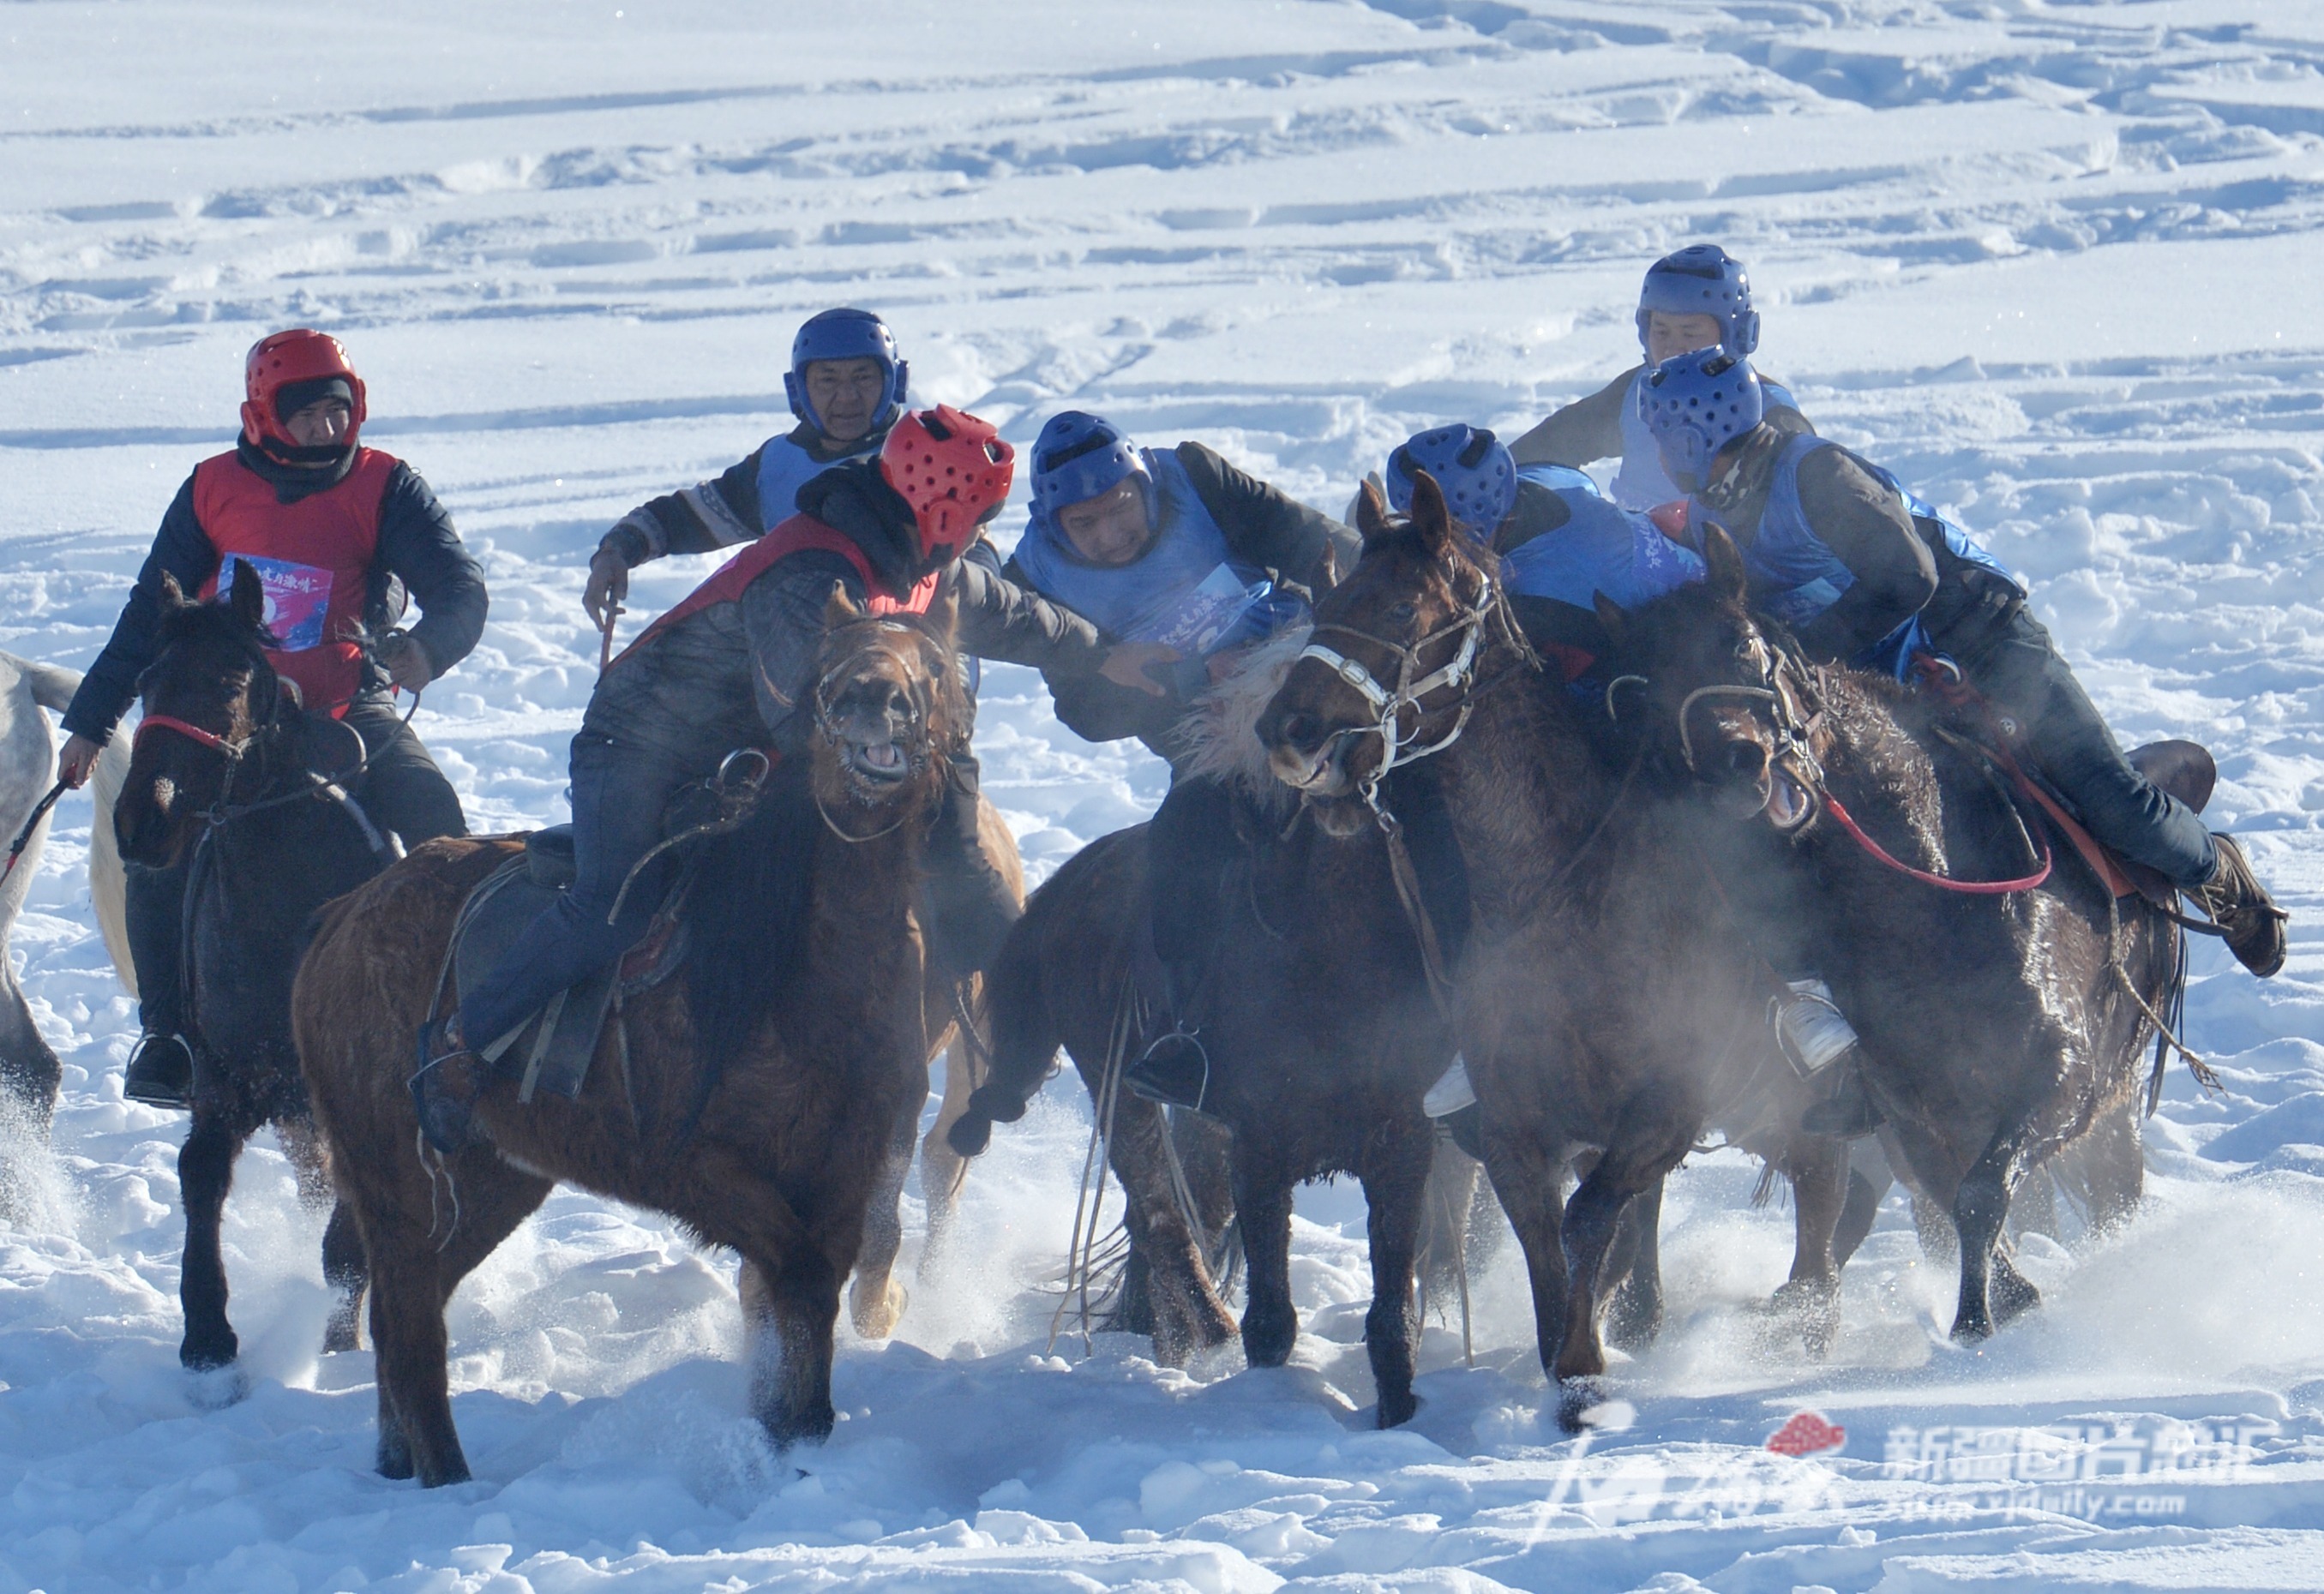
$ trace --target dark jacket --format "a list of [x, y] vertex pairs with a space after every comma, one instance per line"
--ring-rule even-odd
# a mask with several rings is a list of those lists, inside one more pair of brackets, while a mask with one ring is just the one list
[[[854, 565], [838, 554], [810, 548], [784, 557], [750, 584], [739, 603], [715, 604], [665, 628], [633, 656], [624, 656], [600, 678], [585, 714], [583, 729], [706, 772], [735, 747], [768, 745], [794, 752], [802, 745], [807, 717], [798, 711], [810, 691], [813, 659], [824, 636], [824, 611], [835, 582], [860, 604], [869, 596]], [[964, 653], [1034, 666], [1067, 679], [1097, 668], [1105, 649], [1088, 622], [1007, 580], [977, 557], [963, 557], [946, 567], [937, 596], [949, 593], [959, 605], [958, 645]], [[801, 489], [798, 508], [853, 541], [883, 582], [906, 589], [922, 574], [910, 509], [866, 461], [835, 466]]]
[[[1801, 644], [1821, 659], [1849, 659], [1877, 642], [1930, 604], [1939, 592], [1939, 560], [1929, 534], [1914, 521], [1893, 487], [1877, 476], [1859, 456], [1837, 444], [1815, 448], [1797, 466], [1798, 494], [1806, 525], [1853, 574], [1856, 581], [1840, 599], [1799, 631]], [[1776, 427], [1764, 425], [1734, 445], [1728, 463], [1696, 498], [1702, 510], [1747, 548], [1757, 534], [1775, 466], [1791, 437]]]
[[[410, 633], [424, 647], [435, 673], [440, 677], [474, 650], [485, 622], [488, 602], [483, 570], [463, 545], [447, 514], [417, 471], [398, 460], [383, 491], [364, 606], [365, 625], [380, 629], [395, 622], [403, 590], [416, 599], [423, 613]], [[104, 742], [136, 696], [136, 681], [155, 657], [162, 574], [171, 575], [189, 595], [217, 573], [221, 557], [195, 513], [194, 481], [190, 475], [171, 505], [111, 638], [89, 670], [62, 720], [66, 731]], [[356, 452], [351, 446], [337, 467], [304, 471], [277, 463], [244, 440], [235, 450], [240, 463], [274, 486], [279, 502], [288, 504], [335, 485], [351, 470]], [[364, 694], [385, 691], [385, 677], [366, 665]]]
[[[1184, 441], [1173, 451], [1237, 561], [1266, 571], [1276, 584], [1320, 593], [1333, 585], [1338, 574], [1351, 569], [1361, 545], [1350, 528], [1232, 465], [1213, 449], [1194, 441]], [[1158, 696], [1117, 684], [1091, 670], [1043, 668], [1059, 721], [1085, 740], [1097, 742], [1135, 736], [1167, 760], [1176, 757], [1171, 733], [1186, 711], [1188, 698], [1176, 688]], [[1013, 557], [1003, 572], [1020, 585], [1030, 586]]]
[[835, 464], [878, 451], [884, 430], [851, 443], [833, 444], [816, 428], [803, 421], [784, 438], [770, 439], [715, 478], [653, 499], [625, 515], [601, 538], [600, 548], [614, 549], [631, 567], [663, 556], [710, 552], [757, 539], [770, 527], [760, 501], [759, 484], [762, 456], [771, 443], [787, 440], [801, 447], [811, 458]]
[[[1624, 407], [1628, 403], [1633, 382], [1644, 365], [1629, 367], [1600, 391], [1560, 409], [1510, 446], [1518, 465], [1559, 465], [1579, 469], [1601, 459], [1618, 457], [1625, 452], [1622, 422]], [[1812, 432], [1813, 427], [1792, 406], [1777, 404], [1767, 408], [1764, 421], [1788, 436]]]

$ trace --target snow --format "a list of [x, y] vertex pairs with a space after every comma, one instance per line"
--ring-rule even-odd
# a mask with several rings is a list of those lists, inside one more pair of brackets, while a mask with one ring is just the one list
[[[1789, 1213], [1748, 1206], [1755, 1169], [1722, 1154], [1674, 1178], [1665, 1223], [1671, 1325], [1620, 1377], [1615, 1425], [1577, 1442], [1549, 1420], [1513, 1243], [1475, 1278], [1477, 1362], [1463, 1365], [1457, 1319], [1431, 1321], [1414, 1424], [1370, 1428], [1360, 1199], [1347, 1186], [1303, 1192], [1294, 1266], [1304, 1332], [1290, 1368], [1156, 1368], [1140, 1341], [1048, 1336], [1089, 1120], [1062, 1082], [971, 1171], [956, 1253], [919, 1278], [894, 1343], [842, 1342], [832, 1442], [777, 1458], [745, 1415], [733, 1268], [657, 1217], [560, 1192], [452, 1304], [454, 1405], [478, 1480], [429, 1494], [374, 1475], [369, 1356], [320, 1357], [319, 1227], [270, 1138], [244, 1159], [226, 1228], [245, 1398], [178, 1370], [176, 1146], [184, 1120], [122, 1101], [117, 1070], [134, 1028], [88, 912], [85, 798], [68, 802], [13, 950], [68, 1077], [53, 1150], [10, 1153], [18, 1220], [0, 1226], [0, 1589], [528, 1590], [860, 1588], [1616, 1589], [2294, 1589], [2324, 1583], [2324, 331], [2312, 263], [2324, 221], [2324, 5], [2307, 0], [1980, 5], [1948, 0], [1325, 0], [716, 6], [678, 0], [267, 7], [251, 0], [54, 0], [0, 11], [0, 647], [85, 666], [183, 475], [231, 433], [242, 350], [266, 328], [311, 321], [345, 336], [370, 382], [374, 438], [420, 465], [488, 566], [495, 602], [484, 645], [427, 697], [417, 721], [484, 829], [553, 820], [596, 650], [576, 604], [586, 550], [633, 502], [716, 471], [783, 424], [780, 373], [796, 322], [833, 301], [870, 303], [895, 323], [921, 393], [992, 415], [1022, 444], [1056, 407], [1101, 409], [1155, 442], [1195, 436], [1327, 508], [1409, 430], [1453, 417], [1517, 430], [1636, 358], [1628, 304], [1645, 261], [1690, 238], [1720, 239], [1749, 261], [1767, 316], [1766, 359], [1827, 431], [1888, 464], [2039, 583], [2039, 605], [2125, 740], [2194, 733], [2220, 755], [2215, 821], [2239, 831], [2295, 916], [2288, 972], [2261, 985], [2199, 944], [2189, 1027], [2225, 1083], [2209, 1097], [2175, 1072], [2149, 1133], [2150, 1200], [2121, 1234], [2024, 1243], [2046, 1306], [1973, 1353], [1945, 1342], [1954, 1283], [1895, 1200], [1845, 1278], [1843, 1337], [1824, 1364], [1766, 1334], [1754, 1310], [1788, 1265]], [[1162, 771], [1134, 747], [1085, 747], [1054, 723], [1036, 677], [988, 669], [980, 751], [1037, 878], [1159, 797]], [[1845, 1448], [1794, 1459], [1764, 1446], [1800, 1410], [1845, 1428]], [[673, 602], [704, 564], [673, 559], [637, 581], [641, 611]]]

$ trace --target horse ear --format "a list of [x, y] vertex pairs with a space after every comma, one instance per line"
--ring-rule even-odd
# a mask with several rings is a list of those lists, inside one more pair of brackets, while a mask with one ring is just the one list
[[237, 559], [235, 565], [229, 600], [231, 611], [238, 622], [254, 631], [263, 628], [265, 598], [263, 582], [256, 568], [248, 560]]
[[1714, 521], [1704, 527], [1704, 549], [1710, 588], [1716, 595], [1739, 604], [1744, 601], [1748, 589], [1748, 577], [1742, 557], [1729, 534]]
[[1593, 605], [1600, 626], [1612, 646], [1618, 650], [1627, 646], [1628, 640], [1629, 618], [1626, 611], [1600, 591], [1593, 593]]
[[1438, 483], [1426, 471], [1416, 472], [1411, 518], [1412, 527], [1419, 535], [1425, 548], [1433, 558], [1443, 559], [1455, 540], [1452, 521]]
[[959, 598], [952, 584], [946, 583], [930, 604], [925, 616], [927, 629], [949, 650], [955, 650], [959, 614]]
[[865, 613], [850, 597], [843, 582], [834, 579], [824, 609], [823, 621], [825, 630], [831, 630], [861, 620]]
[[181, 586], [173, 574], [164, 570], [160, 576], [158, 591], [161, 606], [165, 613], [188, 606], [189, 602]]
[[1356, 528], [1366, 548], [1391, 534], [1394, 530], [1388, 507], [1379, 484], [1368, 476], [1360, 488], [1356, 508]]

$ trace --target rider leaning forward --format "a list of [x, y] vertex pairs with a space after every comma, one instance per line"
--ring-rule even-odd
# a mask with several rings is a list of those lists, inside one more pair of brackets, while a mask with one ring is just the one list
[[[374, 822], [409, 845], [467, 832], [457, 796], [392, 705], [392, 689], [417, 693], [466, 656], [479, 639], [488, 609], [484, 575], [424, 480], [405, 462], [357, 442], [366, 413], [366, 390], [336, 338], [298, 328], [263, 338], [247, 356], [242, 435], [235, 449], [200, 463], [172, 502], [113, 633], [62, 718], [69, 738], [60, 755], [60, 779], [76, 788], [85, 781], [155, 655], [163, 575], [207, 600], [226, 585], [232, 563], [248, 563], [266, 593], [268, 627], [280, 645], [267, 658], [309, 716], [337, 718], [361, 737], [365, 764], [349, 792]], [[144, 1030], [124, 1072], [124, 1095], [156, 1105], [189, 1106], [193, 1058], [183, 1031], [180, 940], [187, 871], [127, 866], [126, 920]], [[423, 614], [410, 630], [392, 630], [408, 592]]]
[[[945, 406], [898, 418], [877, 455], [823, 470], [797, 492], [798, 512], [756, 540], [659, 622], [600, 677], [571, 748], [576, 883], [537, 918], [456, 1009], [422, 1032], [413, 1089], [429, 1140], [448, 1153], [468, 1143], [470, 1110], [484, 1075], [471, 1046], [488, 1046], [567, 987], [619, 955], [645, 931], [668, 887], [669, 854], [648, 865], [630, 889], [617, 922], [606, 922], [633, 868], [661, 838], [664, 811], [681, 788], [709, 776], [735, 748], [771, 747], [779, 757], [800, 756], [812, 721], [810, 674], [834, 585], [873, 610], [921, 612], [945, 592], [957, 603], [963, 650], [1068, 675], [1102, 668], [1106, 645], [1088, 623], [963, 556], [982, 523], [999, 511], [1010, 486], [1014, 453], [988, 422]], [[953, 967], [984, 968], [1019, 911], [978, 834], [976, 762], [964, 753], [951, 762], [952, 783], [925, 852], [937, 927]]]

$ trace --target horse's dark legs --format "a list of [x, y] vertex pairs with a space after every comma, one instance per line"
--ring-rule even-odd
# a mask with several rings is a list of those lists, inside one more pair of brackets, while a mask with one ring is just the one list
[[[1834, 1267], [1842, 1269], [1862, 1244], [1877, 1220], [1879, 1207], [1895, 1178], [1876, 1140], [1851, 1142], [1845, 1194], [1832, 1239]], [[1869, 1152], [1859, 1151], [1859, 1147], [1873, 1147]]]
[[1109, 1161], [1126, 1193], [1126, 1218], [1134, 1256], [1145, 1264], [1156, 1359], [1165, 1366], [1181, 1366], [1191, 1354], [1223, 1342], [1234, 1333], [1234, 1320], [1219, 1298], [1209, 1275], [1202, 1241], [1179, 1210], [1168, 1170], [1170, 1129], [1162, 1109], [1124, 1091], [1116, 1103]]
[[2131, 1106], [2100, 1114], [2079, 1144], [2086, 1188], [2089, 1225], [2093, 1233], [2105, 1234], [2120, 1226], [2132, 1216], [2143, 1198], [2144, 1163], [2135, 1101]]
[[[1384, 1428], [1398, 1425], [1412, 1417], [1418, 1405], [1412, 1392], [1419, 1325], [1414, 1301], [1414, 1264], [1428, 1198], [1435, 1138], [1433, 1126], [1416, 1113], [1409, 1121], [1383, 1123], [1367, 1138], [1365, 1166], [1360, 1171], [1368, 1204], [1368, 1233], [1374, 1295], [1365, 1321], [1365, 1342], [1378, 1393], [1378, 1425]], [[1244, 1326], [1248, 1342], [1250, 1314]]]
[[[1693, 1127], [1649, 1101], [1638, 1101], [1625, 1111], [1612, 1140], [1567, 1204], [1559, 1235], [1568, 1274], [1563, 1341], [1554, 1371], [1559, 1382], [1599, 1377], [1606, 1368], [1598, 1322], [1602, 1271], [1625, 1205], [1676, 1166], [1693, 1142]], [[1562, 1408], [1561, 1420], [1570, 1420], [1574, 1413]]]
[[901, 1239], [900, 1202], [917, 1142], [917, 1119], [924, 1095], [900, 1111], [866, 1212], [862, 1242], [848, 1298], [852, 1322], [857, 1333], [866, 1339], [884, 1339], [892, 1331], [903, 1308], [903, 1292], [891, 1277]]
[[1485, 1119], [1486, 1166], [1495, 1193], [1509, 1220], [1526, 1258], [1536, 1320], [1537, 1350], [1545, 1369], [1554, 1379], [1554, 1364], [1564, 1325], [1568, 1282], [1563, 1248], [1559, 1238], [1563, 1164], [1554, 1159], [1555, 1150], [1528, 1134], [1502, 1129], [1489, 1105]]
[[810, 1245], [801, 1244], [779, 1260], [761, 1257], [743, 1270], [743, 1306], [751, 1347], [752, 1406], [773, 1442], [783, 1450], [801, 1441], [826, 1439], [836, 1421], [830, 1396], [834, 1330], [839, 1307], [840, 1279], [827, 1259]]
[[1819, 1359], [1827, 1353], [1839, 1328], [1839, 1268], [1835, 1255], [1835, 1239], [1848, 1190], [1849, 1156], [1845, 1142], [1799, 1134], [1784, 1150], [1784, 1169], [1793, 1185], [1795, 1224], [1794, 1260], [1787, 1282], [1776, 1290], [1772, 1304], [1778, 1312], [1796, 1314], [1807, 1351]]
[[192, 1125], [179, 1158], [180, 1196], [187, 1224], [181, 1267], [180, 1295], [185, 1331], [180, 1351], [181, 1365], [195, 1372], [231, 1366], [238, 1355], [238, 1341], [227, 1319], [228, 1286], [222, 1257], [221, 1227], [224, 1204], [231, 1184], [235, 1163], [254, 1126], [242, 1122], [198, 1096]]
[[1655, 1342], [1664, 1321], [1665, 1303], [1659, 1269], [1659, 1221], [1665, 1182], [1658, 1178], [1629, 1202], [1619, 1222], [1616, 1247], [1609, 1259], [1609, 1273], [1618, 1275], [1621, 1281], [1612, 1289], [1606, 1314], [1606, 1333], [1609, 1342], [1627, 1351], [1641, 1350]]
[[327, 1354], [358, 1350], [356, 1328], [370, 1271], [360, 1232], [352, 1210], [344, 1202], [335, 1203], [322, 1241], [322, 1270], [327, 1287], [333, 1293], [334, 1305], [327, 1322], [322, 1350]]
[[[2061, 1135], [2043, 1116], [2058, 1111], [2058, 1103], [2047, 1100], [2019, 1106], [2005, 1115], [1998, 1131], [1962, 1180], [1953, 1203], [1954, 1226], [1960, 1246], [1960, 1294], [1950, 1337], [1956, 1343], [1969, 1344], [1987, 1339], [2000, 1326], [2040, 1302], [2038, 1291], [1997, 1252], [2007, 1221], [2011, 1194], [2025, 1170], [2058, 1144]], [[2070, 1078], [2074, 1064], [2062, 1071]]]
[[[1280, 1367], [1289, 1359], [1299, 1326], [1291, 1294], [1289, 1259], [1293, 1180], [1278, 1169], [1260, 1161], [1239, 1141], [1235, 1161], [1234, 1195], [1246, 1251], [1248, 1294], [1240, 1332], [1248, 1363], [1254, 1367]], [[1404, 1258], [1408, 1289], [1411, 1240], [1406, 1239]]]

